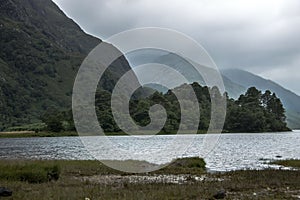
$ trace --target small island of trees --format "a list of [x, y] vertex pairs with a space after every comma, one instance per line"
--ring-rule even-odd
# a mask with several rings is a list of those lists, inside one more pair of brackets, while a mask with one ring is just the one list
[[[223, 132], [233, 133], [244, 132], [252, 133], [255, 132], [277, 132], [290, 131], [286, 123], [285, 110], [281, 101], [275, 94], [268, 90], [263, 93], [254, 87], [250, 88], [236, 100], [228, 97], [227, 93], [221, 94], [216, 87], [210, 88], [205, 86], [201, 86], [197, 83], [190, 84], [194, 90], [197, 97], [200, 109], [200, 121], [198, 125], [198, 133], [205, 133], [208, 129], [211, 116], [211, 102], [210, 93], [212, 92], [227, 102], [227, 112]], [[162, 134], [169, 134], [176, 133], [179, 127], [181, 116], [181, 112], [179, 103], [173, 92], [170, 90], [164, 94], [156, 91], [150, 96], [142, 98], [132, 98], [130, 102], [130, 113], [132, 117], [138, 125], [145, 126], [150, 123], [149, 110], [152, 105], [159, 104], [163, 105], [167, 113], [167, 119], [166, 123], [161, 131]], [[123, 133], [115, 122], [112, 114], [110, 101], [111, 97], [111, 93], [104, 90], [98, 90], [96, 94], [96, 110], [99, 122], [101, 126], [106, 133]], [[75, 130], [74, 124], [71, 111], [61, 112], [51, 110], [47, 112], [42, 119], [47, 125], [48, 130], [56, 132], [67, 130]], [[174, 89], [178, 92], [185, 92], [186, 84]], [[192, 125], [187, 121], [182, 126], [188, 131]], [[189, 94], [184, 94], [184, 100], [186, 104], [190, 103]], [[187, 106], [183, 112], [192, 113]], [[154, 116], [162, 116], [158, 113], [154, 113]], [[158, 110], [157, 112], [163, 112]]]

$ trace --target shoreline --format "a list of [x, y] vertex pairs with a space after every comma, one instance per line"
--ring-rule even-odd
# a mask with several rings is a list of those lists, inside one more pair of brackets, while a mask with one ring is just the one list
[[[90, 135], [88, 134], [79, 136], [77, 132], [73, 131], [55, 132], [44, 132], [24, 131], [15, 131], [11, 132], [0, 132], [0, 139], [3, 138], [22, 138], [43, 137], [75, 137], [96, 136], [101, 136], [99, 135]], [[300, 131], [298, 130], [290, 130], [292, 131], [272, 132], [265, 132], [261, 133], [259, 132], [245, 133], [227, 133], [229, 132], [220, 133], [220, 135], [224, 135], [247, 134], [272, 134], [276, 133], [280, 134], [285, 133], [300, 133]], [[161, 136], [184, 135], [206, 135], [207, 133], [203, 133], [193, 134], [189, 133], [183, 134], [169, 133], [159, 133], [155, 135]], [[105, 136], [130, 136], [123, 132], [111, 132], [109, 133], [105, 133]], [[138, 136], [136, 137], [143, 136], [151, 136], [155, 134], [148, 133], [150, 134], [130, 135], [133, 136]], [[208, 133], [210, 134], [215, 134], [213, 133]]]
[[[190, 158], [170, 165], [160, 170], [153, 172], [138, 174], [126, 173], [111, 169], [102, 164], [97, 161], [40, 161], [0, 160], [0, 185], [9, 189], [13, 192], [12, 199], [99, 199], [159, 199], [213, 199], [218, 194], [223, 194], [225, 199], [296, 199], [300, 194], [300, 172], [298, 171], [268, 169], [262, 170], [249, 170], [218, 173], [209, 173], [204, 170], [204, 166], [198, 165], [201, 159], [190, 161], [194, 158]], [[291, 162], [300, 166], [300, 160], [294, 161]], [[20, 172], [27, 175], [20, 177]], [[49, 171], [51, 175], [49, 180]], [[286, 161], [286, 165], [290, 161]]]

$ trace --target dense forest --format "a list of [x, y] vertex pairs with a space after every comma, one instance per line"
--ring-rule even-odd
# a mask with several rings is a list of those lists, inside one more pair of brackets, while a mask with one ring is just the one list
[[[237, 100], [230, 99], [226, 93], [222, 95], [217, 88], [202, 87], [196, 82], [191, 85], [197, 97], [200, 109], [200, 121], [198, 125], [198, 132], [203, 133], [207, 131], [209, 126], [211, 115], [211, 97], [210, 92], [227, 102], [227, 114], [223, 131], [226, 132], [266, 132], [287, 131], [291, 130], [287, 126], [286, 121], [285, 110], [280, 100], [275, 93], [268, 91], [262, 92], [253, 87], [249, 88], [246, 93], [241, 95]], [[164, 93], [155, 92], [146, 98], [132, 98], [130, 102], [130, 114], [137, 124], [144, 127], [150, 123], [149, 108], [156, 104], [160, 104], [166, 109], [167, 115], [167, 120], [161, 133], [168, 134], [176, 133], [181, 122], [181, 113], [180, 105], [173, 91], [185, 93], [186, 84]], [[121, 132], [113, 117], [111, 109], [111, 93], [104, 90], [98, 90], [96, 97], [96, 110], [99, 122], [105, 132]], [[49, 110], [43, 117], [43, 121], [48, 125], [48, 129], [52, 131], [71, 130], [75, 130], [71, 111], [65, 112], [60, 112]], [[185, 124], [181, 124], [186, 131], [194, 129], [194, 125], [187, 120]], [[192, 103], [189, 94], [184, 94], [184, 101], [186, 105]], [[162, 110], [157, 110], [152, 116], [156, 116], [155, 120], [159, 120]], [[194, 113], [187, 106], [181, 112]]]

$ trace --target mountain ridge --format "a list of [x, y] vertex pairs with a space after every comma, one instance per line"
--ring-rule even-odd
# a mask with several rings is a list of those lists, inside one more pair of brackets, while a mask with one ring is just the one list
[[[165, 65], [170, 67], [174, 69], [184, 76], [189, 83], [197, 82], [202, 85], [206, 85], [203, 77], [197, 71], [191, 63], [185, 59], [173, 53], [165, 53], [163, 56], [161, 51], [156, 52], [152, 50], [145, 50], [133, 53], [128, 56], [131, 67], [135, 68], [136, 66], [149, 63], [156, 63]], [[224, 83], [225, 89], [229, 94], [233, 98], [238, 98], [242, 93], [246, 91], [247, 88], [236, 83], [234, 83], [229, 79], [221, 74]], [[211, 68], [194, 63], [202, 70], [203, 75], [207, 74], [216, 75], [215, 70]], [[169, 82], [174, 82], [174, 86], [179, 86], [183, 83], [175, 80], [170, 77]], [[162, 92], [167, 92], [166, 88], [163, 89], [157, 86], [152, 85], [153, 88], [159, 90]], [[163, 73], [157, 74], [157, 77], [166, 78], [164, 75], [164, 71]], [[137, 57], [143, 57], [141, 59]], [[148, 54], [148, 56], [144, 55]]]
[[[287, 115], [287, 119], [288, 125], [292, 128], [300, 128], [300, 96], [286, 89], [277, 83], [273, 81], [265, 79], [261, 77], [251, 73], [240, 69], [229, 69], [225, 70], [220, 70], [223, 80], [226, 91], [231, 98], [237, 99], [241, 94], [245, 93], [247, 89], [253, 86], [263, 91], [268, 90], [275, 92], [282, 101], [286, 110]], [[189, 83], [196, 82], [200, 83], [202, 85], [206, 85], [206, 84], [202, 76], [194, 69], [192, 65], [183, 58], [175, 54], [163, 52], [159, 51], [155, 53], [152, 49], [148, 55], [149, 50], [134, 53], [129, 56], [129, 60], [133, 67], [150, 62], [162, 64], [169, 66], [179, 72], [186, 77]], [[162, 92], [166, 92], [168, 89], [155, 85], [151, 85], [149, 86]], [[204, 72], [210, 70], [204, 66], [201, 66]], [[157, 76], [164, 79], [164, 73], [162, 73]], [[141, 58], [135, 58], [135, 56], [139, 57]], [[182, 84], [181, 82], [176, 85]], [[172, 78], [170, 81], [174, 81]]]
[[[71, 19], [67, 17], [57, 5], [50, 0], [0, 0], [0, 34], [1, 32], [0, 42], [0, 131], [9, 126], [16, 126], [24, 124], [37, 122], [43, 114], [49, 109], [70, 109], [73, 84], [78, 70], [83, 60], [92, 49], [103, 41], [87, 34]], [[121, 56], [108, 69], [103, 77], [100, 81], [101, 88], [105, 90], [111, 90], [113, 85], [121, 75], [131, 69], [125, 57]]]
[[[103, 41], [85, 33], [73, 20], [66, 16], [60, 8], [50, 0], [0, 0], [0, 31], [1, 34], [0, 41], [0, 131], [8, 126], [14, 126], [38, 121], [41, 115], [48, 109], [65, 109], [70, 108], [73, 83], [79, 67], [81, 63], [88, 53], [97, 45]], [[225, 85], [230, 96], [236, 98], [243, 93], [251, 86], [255, 86], [261, 90], [270, 90], [278, 95], [282, 100], [287, 110], [288, 122], [291, 128], [300, 128], [300, 97], [292, 92], [287, 90], [273, 81], [264, 79], [248, 72], [241, 70], [235, 72], [236, 76], [230, 76], [235, 71], [222, 72]], [[110, 91], [119, 77], [132, 68], [124, 56], [114, 62], [106, 73], [104, 77], [100, 82], [102, 89]], [[188, 65], [183, 61], [166, 54], [159, 53], [160, 58], [156, 61], [162, 64], [172, 65], [176, 68], [180, 68], [179, 63], [182, 65]], [[203, 84], [203, 80], [198, 77], [194, 77], [194, 73], [184, 72], [188, 76], [190, 76], [190, 82], [196, 81]], [[153, 59], [151, 56], [147, 59]], [[244, 73], [244, 77], [240, 75]]]

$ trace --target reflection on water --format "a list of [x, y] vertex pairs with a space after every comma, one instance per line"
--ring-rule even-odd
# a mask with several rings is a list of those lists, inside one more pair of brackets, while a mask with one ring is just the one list
[[[163, 136], [145, 137], [145, 138], [125, 136], [119, 137], [108, 137], [112, 142], [125, 150], [134, 150], [140, 154], [127, 154], [122, 157], [115, 155], [108, 149], [103, 148], [98, 144], [102, 137], [85, 137], [84, 139], [88, 141], [90, 146], [89, 150], [93, 151], [97, 153], [97, 157], [106, 160], [128, 160], [126, 159], [143, 160], [161, 164], [172, 160], [176, 155], [171, 155], [167, 158], [159, 156], [159, 152], [162, 148], [176, 137], [180, 137], [180, 141], [188, 140], [190, 137], [194, 137], [193, 143], [189, 147], [183, 157], [198, 156], [203, 156], [207, 164], [208, 169], [214, 171], [222, 171], [244, 169], [248, 168], [255, 169], [260, 169], [268, 167], [265, 160], [282, 159], [300, 159], [300, 131], [292, 133], [253, 134], [225, 134], [221, 135], [218, 145], [207, 155], [201, 155], [201, 146], [204, 136], [202, 135], [192, 136]], [[60, 159], [81, 160], [94, 159], [84, 146], [79, 137], [64, 137], [62, 138], [31, 138], [9, 139], [0, 139], [0, 159]], [[151, 156], [143, 157], [143, 152], [157, 151], [156, 156]], [[175, 144], [180, 146], [180, 142]]]

